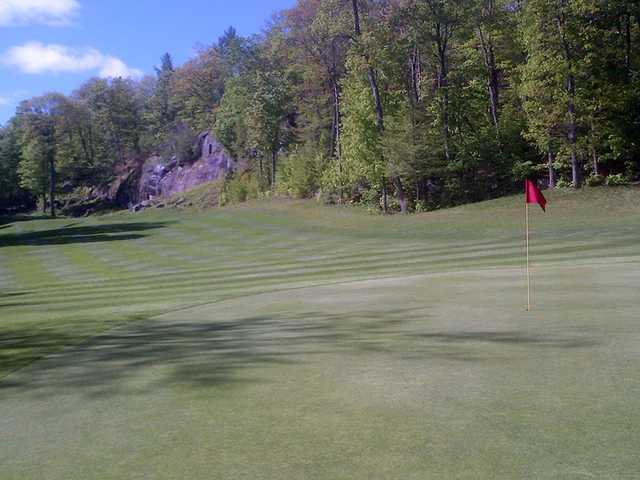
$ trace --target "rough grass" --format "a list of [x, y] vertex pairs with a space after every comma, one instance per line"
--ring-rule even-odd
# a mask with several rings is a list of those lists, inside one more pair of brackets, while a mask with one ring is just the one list
[[257, 202], [213, 211], [154, 210], [135, 215], [118, 214], [79, 220], [24, 218], [0, 221], [0, 377], [0, 478], [631, 478], [640, 470], [640, 325], [637, 320], [640, 280], [640, 191], [636, 188], [550, 192], [548, 214], [532, 209], [535, 310], [528, 314], [522, 310], [526, 299], [522, 269], [523, 208], [520, 196], [408, 217], [371, 216], [355, 208], [327, 208], [304, 201]]
[[191, 189], [186, 192], [174, 194], [168, 201], [160, 203], [169, 207], [180, 208], [189, 207], [193, 209], [207, 209], [219, 206], [219, 202], [220, 192], [224, 183], [218, 179], [213, 181], [206, 182]]

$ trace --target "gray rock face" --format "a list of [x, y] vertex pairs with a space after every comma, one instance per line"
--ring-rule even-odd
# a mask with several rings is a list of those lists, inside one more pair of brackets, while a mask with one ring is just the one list
[[175, 157], [165, 164], [159, 156], [152, 156], [145, 161], [142, 167], [139, 185], [139, 201], [157, 198], [168, 198], [177, 193], [183, 192], [203, 183], [215, 180], [224, 176], [235, 168], [235, 162], [220, 143], [207, 131], [198, 136], [197, 143], [194, 147], [195, 161], [180, 164]]

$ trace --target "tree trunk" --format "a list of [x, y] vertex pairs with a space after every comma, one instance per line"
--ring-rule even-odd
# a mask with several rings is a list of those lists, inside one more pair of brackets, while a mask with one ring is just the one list
[[383, 211], [385, 214], [388, 213], [388, 198], [386, 180], [384, 180], [382, 186], [382, 193], [383, 207]]
[[272, 153], [271, 164], [271, 188], [275, 193], [276, 181], [276, 169], [277, 151], [273, 151]]
[[331, 45], [331, 64], [328, 70], [332, 92], [333, 112], [330, 156], [340, 158], [341, 154], [340, 135], [341, 120], [340, 97], [340, 87], [337, 70], [335, 38]]
[[592, 158], [594, 175], [599, 175], [599, 168], [598, 155], [595, 146], [592, 149]]
[[[376, 116], [376, 125], [379, 135], [384, 131], [384, 114], [375, 71], [371, 66], [368, 66], [367, 73], [375, 108]], [[359, 12], [358, 7], [357, 0], [352, 0], [352, 8], [354, 20], [354, 33], [357, 39], [361, 33]], [[386, 214], [388, 211], [388, 204], [386, 180], [385, 180], [382, 187], [383, 191], [383, 209]], [[369, 59], [365, 53], [365, 59], [368, 63]]]
[[[333, 107], [332, 122], [331, 131], [330, 144], [329, 149], [330, 157], [336, 157], [337, 139], [337, 126], [335, 98], [334, 98], [333, 103]], [[335, 90], [334, 86], [331, 90]], [[334, 96], [335, 97], [335, 93]]]
[[548, 159], [547, 163], [548, 171], [548, 185], [550, 189], [555, 188], [556, 184], [556, 173], [554, 165], [555, 156], [552, 151], [548, 151]]
[[[450, 160], [449, 137], [449, 102], [448, 81], [447, 74], [443, 72], [442, 76], [441, 87], [443, 91], [442, 102], [443, 139], [444, 147], [444, 151], [447, 162]], [[444, 69], [444, 63], [443, 66]]]
[[392, 178], [396, 191], [402, 214], [406, 214], [408, 210], [408, 205], [407, 200], [400, 177], [396, 176]]
[[331, 156], [340, 158], [341, 154], [340, 135], [341, 118], [340, 105], [340, 98], [339, 83], [333, 75], [331, 81], [332, 85], [333, 107], [332, 131], [331, 138]]
[[447, 162], [450, 160], [449, 139], [449, 103], [448, 80], [447, 42], [446, 33], [444, 38], [441, 37], [439, 24], [436, 30], [438, 32], [437, 45], [439, 66], [438, 77], [438, 89], [442, 97], [441, 102], [442, 128], [443, 142], [445, 158]]
[[[379, 130], [383, 130], [384, 128], [383, 111], [382, 104], [377, 83], [376, 74], [373, 68], [370, 65], [367, 72], [371, 90], [375, 105], [376, 117], [376, 124]], [[357, 0], [352, 0], [352, 7], [354, 22], [354, 34], [356, 38], [360, 36], [361, 32], [359, 12]], [[365, 58], [368, 62], [368, 59], [365, 54]]]
[[563, 14], [559, 13], [556, 17], [556, 21], [564, 52], [568, 71], [566, 79], [568, 99], [567, 110], [569, 121], [567, 137], [570, 147], [570, 152], [572, 175], [572, 183], [574, 188], [580, 188], [581, 184], [580, 171], [580, 167], [577, 155], [577, 126], [575, 100], [576, 90], [575, 77], [572, 71], [573, 65], [573, 59], [569, 45], [565, 35]]
[[569, 97], [568, 104], [569, 123], [567, 136], [570, 144], [570, 150], [572, 174], [572, 183], [574, 188], [580, 188], [581, 184], [580, 167], [577, 155], [577, 130], [575, 106], [575, 80], [574, 75], [570, 73], [567, 80]]
[[382, 104], [377, 83], [376, 74], [373, 68], [369, 66], [368, 71], [368, 76], [373, 97], [375, 105], [376, 119], [376, 126], [380, 132], [384, 130], [384, 117]]
[[361, 33], [360, 24], [359, 11], [358, 7], [357, 0], [352, 0], [352, 8], [354, 19], [354, 33], [357, 38]]
[[54, 156], [50, 155], [49, 161], [50, 173], [50, 183], [49, 187], [50, 207], [51, 217], [54, 218], [56, 217], [55, 202], [55, 187], [56, 179], [55, 160]]
[[494, 47], [490, 39], [486, 38], [482, 30], [481, 26], [478, 26], [478, 33], [483, 53], [484, 61], [487, 72], [487, 85], [490, 103], [489, 105], [492, 122], [497, 132], [499, 128], [499, 77], [495, 59]]
[[415, 105], [419, 104], [421, 99], [420, 88], [421, 71], [421, 67], [420, 56], [417, 44], [415, 44], [412, 52], [410, 61], [411, 69], [411, 97], [414, 104]]

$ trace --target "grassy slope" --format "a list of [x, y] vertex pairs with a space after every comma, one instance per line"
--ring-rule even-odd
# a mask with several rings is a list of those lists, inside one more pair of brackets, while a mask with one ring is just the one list
[[[527, 317], [522, 312], [522, 203], [515, 197], [416, 216], [371, 217], [355, 209], [321, 207], [309, 202], [270, 202], [204, 212], [152, 211], [137, 215], [118, 214], [98, 218], [18, 221], [0, 226], [0, 376], [33, 360], [131, 319], [141, 320], [8, 376], [0, 385], [7, 414], [0, 430], [18, 439], [7, 443], [0, 433], [0, 462], [10, 459], [14, 478], [39, 478], [32, 456], [40, 453], [53, 478], [118, 476], [131, 471], [170, 478], [185, 469], [197, 478], [216, 473], [226, 478], [338, 477], [423, 478], [426, 470], [436, 477], [503, 478], [580, 477], [621, 478], [639, 465], [634, 453], [640, 445], [632, 433], [637, 427], [640, 329], [637, 325], [640, 199], [638, 189], [592, 189], [581, 192], [551, 192], [548, 214], [532, 211], [533, 249], [538, 286], [537, 311]], [[97, 437], [81, 427], [90, 421], [104, 429]], [[44, 395], [55, 400], [45, 408], [34, 399]], [[105, 469], [101, 474], [86, 469], [95, 464]]]

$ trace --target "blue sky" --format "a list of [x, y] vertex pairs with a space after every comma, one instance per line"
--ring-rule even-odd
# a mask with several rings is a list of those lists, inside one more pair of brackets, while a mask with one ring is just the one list
[[189, 58], [197, 45], [207, 45], [216, 40], [228, 26], [234, 26], [240, 34], [247, 35], [260, 32], [275, 12], [294, 5], [294, 0], [62, 0], [0, 0], [0, 125], [12, 116], [19, 100], [51, 91], [58, 91], [68, 94], [85, 80], [94, 76], [114, 76], [119, 75], [135, 77], [152, 72], [163, 52], [169, 52], [178, 66]]

